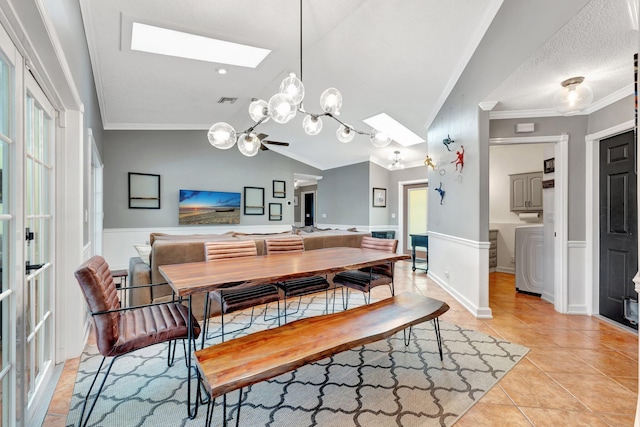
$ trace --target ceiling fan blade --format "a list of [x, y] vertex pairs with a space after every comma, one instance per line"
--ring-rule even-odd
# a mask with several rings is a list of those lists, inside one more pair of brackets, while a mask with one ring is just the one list
[[263, 140], [262, 142], [265, 144], [268, 144], [282, 146], [289, 146], [289, 143], [286, 142], [270, 141]]
[[256, 135], [259, 140], [261, 141], [267, 137], [269, 135], [262, 133], [260, 133]]
[[261, 142], [260, 149], [260, 150], [264, 151], [268, 151], [269, 150], [267, 146], [262, 143]]

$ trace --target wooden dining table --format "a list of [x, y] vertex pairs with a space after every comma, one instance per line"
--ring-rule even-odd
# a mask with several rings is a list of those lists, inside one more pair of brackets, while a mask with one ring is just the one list
[[[334, 247], [301, 252], [297, 253], [277, 254], [216, 260], [201, 262], [166, 265], [159, 267], [159, 271], [171, 287], [176, 297], [187, 298], [190, 323], [192, 318], [192, 295], [212, 291], [231, 283], [243, 282], [253, 284], [271, 283], [303, 277], [322, 275], [363, 268], [411, 258], [407, 255], [391, 253], [382, 251], [349, 247]], [[187, 406], [189, 419], [197, 416], [197, 397], [195, 409], [191, 409], [191, 373], [194, 368], [192, 361], [192, 324], [189, 328], [187, 365], [189, 374], [187, 394]]]

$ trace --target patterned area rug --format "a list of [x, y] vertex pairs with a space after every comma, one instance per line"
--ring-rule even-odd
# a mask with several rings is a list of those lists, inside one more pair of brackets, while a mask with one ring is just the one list
[[[446, 322], [440, 321], [445, 361], [440, 360], [432, 322], [412, 327], [410, 344], [405, 347], [402, 332], [381, 341], [347, 351], [245, 389], [242, 396], [241, 426], [450, 426], [476, 402], [529, 352], [527, 348]], [[187, 372], [179, 345], [174, 366], [166, 367], [167, 345], [159, 344], [122, 357], [116, 361], [88, 425], [99, 426], [204, 426], [206, 407], [202, 406], [194, 420], [186, 418], [186, 380]], [[102, 359], [94, 346], [88, 346], [82, 356], [68, 418], [67, 425], [77, 425], [82, 405], [82, 400]], [[303, 298], [298, 314], [289, 315], [289, 319], [322, 314], [325, 307], [324, 295]], [[225, 331], [247, 325], [251, 310], [225, 316]], [[264, 320], [265, 309], [256, 310], [253, 325], [238, 335], [278, 325], [275, 319]], [[235, 423], [238, 392], [228, 394], [227, 419]], [[216, 402], [212, 425], [222, 425], [221, 397]], [[276, 315], [273, 303], [267, 309], [267, 316]], [[216, 319], [212, 319], [211, 335], [217, 326]], [[219, 337], [207, 341], [213, 345]], [[295, 301], [289, 309], [295, 309]]]

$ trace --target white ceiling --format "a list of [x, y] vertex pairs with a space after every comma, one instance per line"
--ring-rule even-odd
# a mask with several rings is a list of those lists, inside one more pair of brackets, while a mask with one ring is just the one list
[[[214, 122], [225, 121], [241, 132], [252, 124], [246, 110], [252, 98], [270, 99], [287, 73], [299, 70], [299, 0], [271, 2], [256, 0], [135, 0], [80, 0], [98, 95], [105, 129], [202, 129], [202, 144], [207, 144], [206, 131]], [[498, 10], [503, 0], [327, 0], [319, 1], [303, 0], [303, 81], [306, 87], [305, 110], [320, 113], [319, 96], [324, 89], [332, 86], [341, 90], [344, 101], [340, 119], [367, 133], [371, 129], [361, 120], [384, 111], [426, 139], [428, 126], [446, 98]], [[630, 58], [637, 49], [638, 33], [632, 30], [626, 0], [593, 0], [575, 18], [485, 99], [498, 102], [494, 114], [517, 114], [512, 111], [548, 111], [560, 81], [581, 74], [594, 91], [595, 104], [632, 93], [633, 69]], [[365, 136], [357, 136], [351, 143], [341, 144], [334, 135], [338, 124], [326, 118], [321, 134], [311, 137], [303, 133], [300, 115], [285, 125], [268, 122], [257, 128], [272, 140], [290, 142], [290, 147], [268, 147], [323, 170], [369, 160], [386, 167], [394, 150], [399, 150], [406, 166], [422, 164], [427, 150], [425, 143], [405, 148], [395, 142], [383, 149], [374, 148]], [[217, 64], [130, 51], [131, 23], [135, 21], [270, 49], [272, 53], [255, 69], [228, 66], [229, 74], [219, 76], [216, 72]], [[220, 97], [239, 98], [234, 104], [217, 104]]]

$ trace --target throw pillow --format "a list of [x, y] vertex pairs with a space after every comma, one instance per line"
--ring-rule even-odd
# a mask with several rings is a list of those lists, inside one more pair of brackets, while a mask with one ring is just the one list
[[138, 244], [134, 244], [134, 247], [145, 264], [150, 265], [150, 258], [151, 248], [152, 248], [150, 245]]

